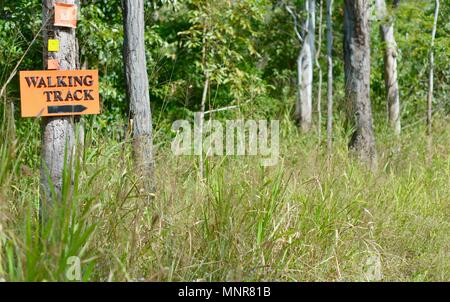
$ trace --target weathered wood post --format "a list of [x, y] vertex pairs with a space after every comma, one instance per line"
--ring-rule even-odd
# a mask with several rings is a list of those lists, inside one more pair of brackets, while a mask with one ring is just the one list
[[[75, 144], [75, 117], [71, 116], [63, 117], [43, 117], [42, 122], [41, 170], [41, 178], [40, 182], [41, 186], [41, 213], [56, 202], [61, 199], [62, 188], [63, 184], [63, 171], [65, 166], [69, 167], [72, 162]], [[44, 46], [43, 53], [44, 69], [48, 68], [48, 60], [58, 60], [60, 70], [75, 70], [78, 66], [78, 46], [74, 28], [54, 26], [54, 8], [56, 2], [61, 3], [74, 4], [74, 0], [43, 0], [43, 21], [47, 24], [43, 30]], [[59, 51], [51, 52], [48, 51], [48, 39], [59, 40]], [[54, 190], [54, 195], [52, 192], [52, 187]]]

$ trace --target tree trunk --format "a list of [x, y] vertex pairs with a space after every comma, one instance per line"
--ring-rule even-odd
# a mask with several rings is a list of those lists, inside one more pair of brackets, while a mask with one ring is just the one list
[[[48, 207], [62, 198], [63, 184], [63, 176], [64, 168], [71, 170], [75, 151], [75, 126], [74, 117], [46, 117], [42, 119], [41, 175], [41, 211], [46, 211]], [[58, 59], [61, 70], [73, 70], [78, 68], [78, 46], [75, 33], [75, 29], [53, 26], [53, 20], [54, 6], [55, 2], [60, 2], [74, 4], [73, 0], [43, 0], [43, 22], [47, 24], [44, 29], [43, 34], [44, 45], [43, 54], [43, 59], [45, 67], [48, 59]], [[59, 40], [60, 46], [60, 52], [49, 53], [47, 49], [48, 40], [50, 38]], [[55, 194], [51, 193], [53, 188]]]
[[208, 70], [208, 40], [207, 38], [209, 27], [208, 23], [203, 24], [202, 51], [201, 56], [202, 54], [202, 66], [204, 74], [204, 83], [200, 109], [199, 118], [199, 123], [198, 128], [200, 141], [196, 142], [197, 146], [199, 149], [199, 162], [200, 180], [204, 182], [204, 165], [203, 134], [204, 128], [205, 108], [208, 94], [210, 77]]
[[124, 30], [124, 61], [125, 75], [127, 90], [127, 96], [129, 100], [133, 129], [133, 153], [138, 176], [140, 176], [143, 189], [149, 193], [154, 190], [154, 167], [152, 133], [152, 126], [150, 102], [144, 36], [145, 25], [144, 18], [144, 0], [123, 0]]
[[316, 66], [318, 70], [319, 75], [319, 79], [317, 95], [317, 102], [318, 124], [317, 129], [318, 131], [318, 141], [320, 146], [322, 139], [322, 115], [321, 106], [322, 86], [323, 78], [322, 69], [319, 60], [321, 55], [322, 33], [323, 10], [323, 4], [322, 0], [320, 0], [319, 3], [319, 17], [318, 40], [318, 45], [316, 54], [315, 58]]
[[[381, 38], [384, 45], [384, 77], [385, 83], [388, 119], [390, 125], [396, 135], [399, 135], [401, 131], [400, 110], [399, 91], [397, 77], [397, 46], [394, 34], [394, 22], [387, 12], [385, 0], [376, 0], [377, 19], [381, 22], [380, 27]], [[398, 5], [398, 1], [393, 6], [395, 7]]]
[[333, 0], [327, 0], [327, 61], [328, 65], [327, 96], [327, 145], [328, 157], [330, 158], [331, 153], [332, 149], [332, 132], [333, 110], [333, 63], [332, 59], [333, 41], [332, 16]]
[[349, 107], [349, 119], [354, 125], [355, 130], [349, 144], [349, 148], [359, 159], [368, 164], [372, 169], [376, 169], [377, 165], [377, 158], [372, 120], [372, 116], [370, 98], [370, 37], [369, 14], [369, 6], [370, 0], [345, 0], [344, 11], [344, 54], [345, 76], [345, 90], [347, 103]]
[[427, 99], [427, 134], [431, 137], [432, 131], [432, 107], [434, 84], [434, 43], [436, 34], [438, 17], [439, 13], [439, 8], [440, 4], [439, 0], [436, 0], [435, 5], [434, 20], [432, 32], [432, 36], [430, 48], [430, 57], [429, 61], [430, 66], [429, 79], [429, 87]]
[[311, 129], [312, 119], [312, 93], [313, 71], [313, 60], [315, 49], [314, 42], [315, 20], [315, 0], [305, 1], [305, 9], [308, 15], [304, 26], [307, 31], [301, 51], [297, 60], [298, 86], [298, 94], [295, 117], [302, 131], [307, 132]]
[[309, 40], [309, 44], [311, 49], [311, 54], [313, 58], [314, 58], [316, 54], [315, 42], [315, 38], [316, 18], [316, 0], [308, 0], [307, 12], [309, 17], [308, 24], [307, 39]]
[[209, 75], [207, 71], [205, 73], [205, 79], [202, 96], [201, 103], [201, 107], [199, 115], [199, 134], [200, 140], [199, 144], [200, 152], [199, 154], [200, 158], [199, 162], [200, 174], [200, 180], [203, 181], [204, 179], [204, 160], [203, 139], [204, 122], [205, 110], [206, 102], [208, 93], [209, 85]]

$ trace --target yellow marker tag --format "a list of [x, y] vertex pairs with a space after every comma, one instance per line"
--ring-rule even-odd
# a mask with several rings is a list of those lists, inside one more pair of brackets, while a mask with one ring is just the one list
[[51, 39], [49, 39], [48, 42], [48, 51], [51, 52], [59, 52], [59, 40]]

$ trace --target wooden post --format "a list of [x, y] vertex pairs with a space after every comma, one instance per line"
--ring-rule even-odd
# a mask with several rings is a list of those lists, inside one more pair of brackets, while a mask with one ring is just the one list
[[[75, 139], [75, 118], [71, 116], [69, 117], [47, 117], [42, 119], [42, 136], [41, 159], [41, 179], [40, 183], [41, 187], [41, 213], [56, 202], [61, 201], [61, 197], [63, 182], [63, 171], [65, 166], [70, 167], [74, 155]], [[78, 46], [74, 28], [56, 27], [53, 25], [54, 17], [54, 2], [74, 4], [73, 0], [43, 0], [43, 22], [47, 22], [43, 32], [44, 46], [43, 53], [44, 69], [47, 69], [47, 63], [49, 59], [58, 59], [61, 70], [73, 70], [78, 68]], [[58, 52], [48, 52], [48, 39], [59, 40], [60, 48]], [[52, 192], [52, 187], [54, 190], [55, 195]]]

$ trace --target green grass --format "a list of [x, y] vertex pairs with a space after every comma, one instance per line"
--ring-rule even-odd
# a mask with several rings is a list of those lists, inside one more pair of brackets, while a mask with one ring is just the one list
[[157, 193], [151, 204], [137, 191], [128, 142], [112, 141], [108, 135], [87, 131], [84, 159], [75, 165], [76, 181], [73, 196], [66, 194], [50, 220], [41, 227], [38, 222], [39, 182], [38, 161], [31, 161], [40, 143], [35, 135], [14, 139], [10, 119], [4, 117], [0, 132], [4, 138], [0, 147], [0, 278], [9, 281], [67, 280], [68, 257], [80, 256], [83, 280], [151, 281], [234, 280], [257, 281], [367, 280], [367, 262], [374, 257], [381, 260], [382, 280], [427, 281], [450, 280], [450, 124], [448, 118], [436, 117], [433, 146], [428, 151], [424, 126], [407, 127], [398, 143], [382, 129], [378, 129], [379, 170], [372, 174], [347, 156], [347, 135], [337, 126], [332, 162], [328, 165], [325, 145], [317, 146], [317, 136], [300, 134], [287, 118], [281, 121], [280, 160], [277, 166], [261, 168], [258, 157], [208, 157], [206, 180], [202, 183], [198, 178], [198, 160], [194, 157], [173, 157], [162, 135], [154, 140], [160, 144], [157, 153]]

